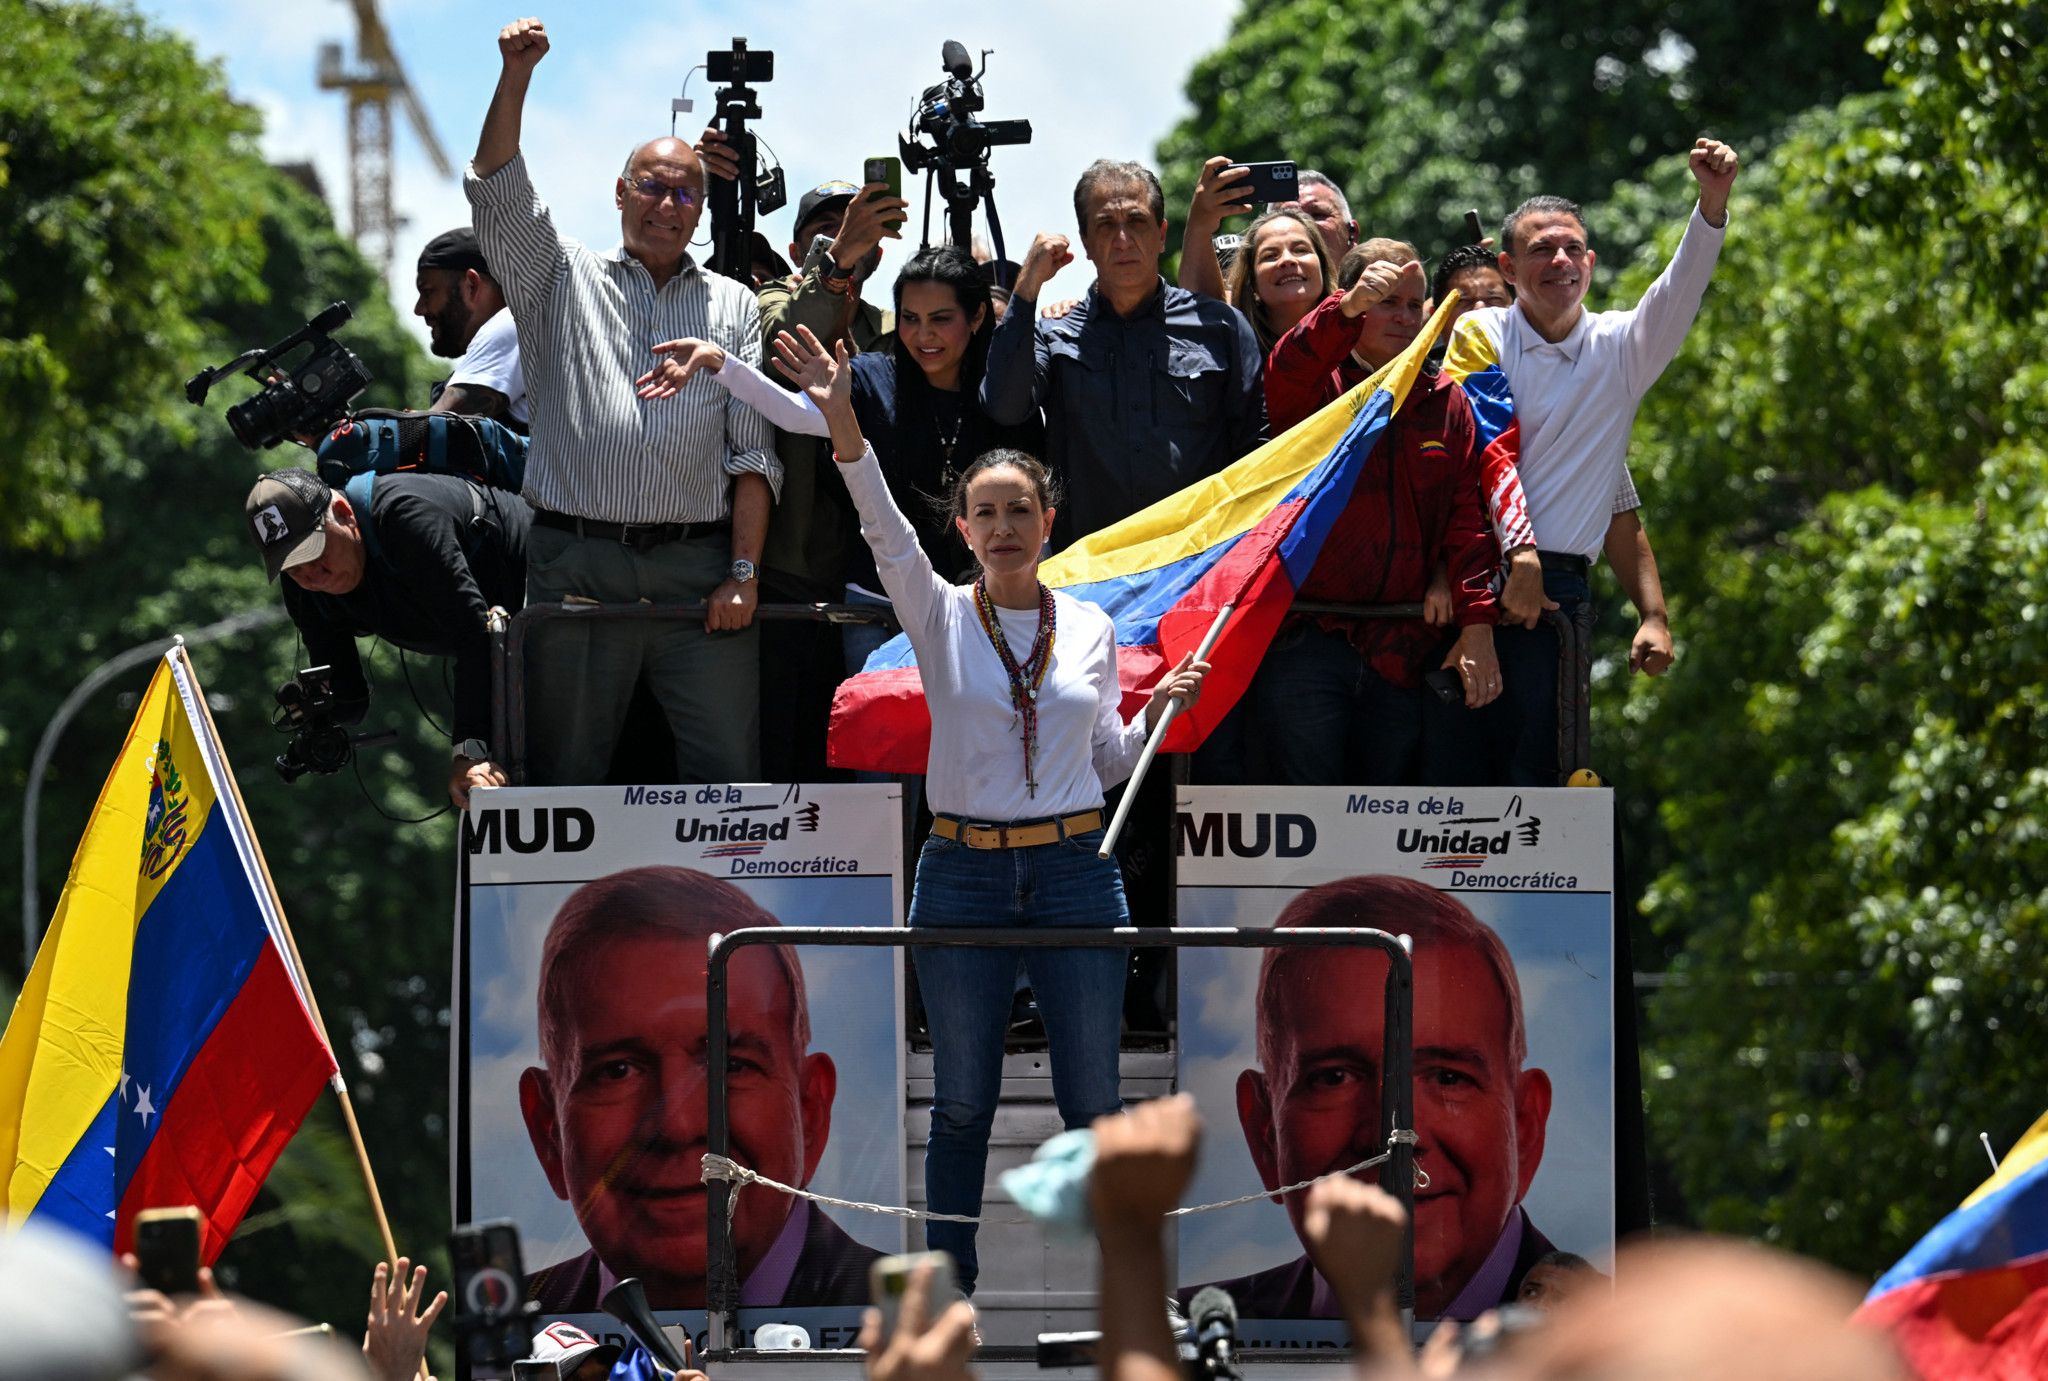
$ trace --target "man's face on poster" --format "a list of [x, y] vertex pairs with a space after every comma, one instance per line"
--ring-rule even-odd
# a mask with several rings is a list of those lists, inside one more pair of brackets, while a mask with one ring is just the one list
[[[556, 1018], [563, 1068], [525, 1071], [520, 1083], [521, 1108], [536, 1152], [555, 1194], [569, 1201], [598, 1258], [618, 1277], [639, 1276], [655, 1308], [703, 1307], [708, 1196], [700, 1173], [708, 1126], [706, 947], [703, 939], [641, 933], [596, 944], [576, 955]], [[837, 1074], [829, 1055], [803, 1053], [796, 1042], [790, 980], [774, 952], [759, 946], [741, 951], [730, 961], [728, 1097], [731, 1157], [783, 1183], [807, 1185], [827, 1142]], [[758, 1264], [783, 1228], [792, 1200], [756, 1189], [740, 1195], [734, 1235], [741, 1276]]]
[[[1416, 1195], [1416, 1306], [1418, 1317], [1438, 1318], [1485, 1261], [1515, 1205], [1525, 1196], [1541, 1160], [1552, 1091], [1546, 1074], [1513, 1065], [1508, 1003], [1484, 954], [1468, 944], [1418, 945], [1415, 958], [1414, 1077], [1416, 1164], [1430, 1180]], [[1269, 1189], [1339, 1170], [1380, 1153], [1381, 1060], [1387, 959], [1374, 951], [1322, 949], [1278, 962], [1268, 984], [1264, 1011], [1270, 1068], [1240, 1074], [1237, 1093], [1240, 1117], [1255, 1164]], [[1296, 1193], [1285, 1203], [1298, 1235], [1302, 1230], [1305, 1194]]]

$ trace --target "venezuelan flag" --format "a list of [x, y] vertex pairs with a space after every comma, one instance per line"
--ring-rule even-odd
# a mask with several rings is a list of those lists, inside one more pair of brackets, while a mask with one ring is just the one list
[[1890, 1330], [1914, 1367], [1929, 1381], [1953, 1378], [2032, 1378], [2048, 1374], [2048, 1115], [2041, 1117], [2012, 1150], [1995, 1173], [1876, 1283], [1855, 1319]]
[[1520, 435], [1512, 390], [1500, 361], [1498, 326], [1486, 329], [1477, 313], [1463, 317], [1453, 331], [1443, 365], [1445, 375], [1462, 386], [1472, 407], [1481, 454], [1483, 495], [1504, 550], [1535, 541], [1519, 476]]
[[204, 1261], [213, 1261], [336, 1064], [308, 1009], [254, 841], [188, 662], [174, 648], [159, 666], [88, 824], [56, 912], [0, 1044], [0, 1167], [5, 1167], [6, 1216], [64, 1225], [120, 1251], [129, 1249], [134, 1215], [141, 1209], [192, 1204], [202, 1211]]
[[[1453, 292], [1406, 351], [1336, 401], [1232, 465], [1103, 530], [1090, 534], [1041, 566], [1042, 582], [1104, 609], [1116, 625], [1119, 679], [1126, 719], [1140, 711], [1162, 671], [1196, 648], [1223, 607], [1236, 606], [1208, 659], [1212, 669], [1196, 706], [1176, 716], [1162, 747], [1179, 753], [1195, 749], [1242, 695], [1298, 589], [1309, 575], [1374, 446], [1413, 385], [1457, 296]], [[838, 687], [831, 714], [827, 754], [832, 765], [870, 771], [923, 773], [929, 749], [930, 722], [909, 639], [901, 634], [873, 653], [861, 671]]]

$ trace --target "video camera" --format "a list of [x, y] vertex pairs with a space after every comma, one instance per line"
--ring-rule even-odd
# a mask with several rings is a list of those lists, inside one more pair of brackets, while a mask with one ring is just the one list
[[[373, 380], [360, 358], [329, 335], [353, 316], [347, 303], [335, 302], [288, 336], [268, 348], [249, 349], [225, 365], [204, 369], [185, 383], [185, 394], [193, 405], [204, 405], [211, 387], [232, 373], [243, 372], [263, 386], [256, 395], [229, 407], [224, 415], [236, 439], [248, 449], [267, 449], [292, 436], [325, 433], [346, 413], [349, 405]], [[311, 346], [303, 360], [287, 368], [280, 364], [282, 358], [302, 346]]]
[[[898, 139], [902, 161], [911, 172], [926, 171], [928, 186], [935, 174], [948, 209], [948, 242], [966, 249], [972, 242], [971, 218], [977, 203], [986, 200], [996, 261], [1005, 259], [988, 160], [993, 146], [1029, 144], [1033, 135], [1029, 120], [980, 121], [975, 116], [986, 107], [981, 82], [991, 50], [982, 50], [982, 70], [976, 73], [963, 43], [950, 39], [942, 45], [942, 65], [949, 79], [924, 90], [911, 119], [910, 129]], [[931, 197], [927, 193], [924, 245], [930, 246], [929, 224]]]
[[274, 759], [274, 766], [283, 781], [290, 785], [307, 772], [331, 776], [349, 763], [356, 748], [394, 741], [395, 730], [353, 734], [339, 722], [330, 666], [303, 669], [276, 689], [277, 710], [272, 719], [277, 730], [292, 736], [284, 751]]
[[[747, 129], [745, 122], [762, 118], [757, 92], [747, 83], [773, 81], [775, 53], [768, 51], [749, 52], [745, 38], [735, 37], [730, 50], [707, 52], [706, 69], [709, 80], [722, 84], [713, 96], [716, 109], [710, 124], [720, 129], [739, 164], [739, 178], [734, 182], [709, 178], [709, 209], [712, 221], [711, 271], [753, 287], [751, 239], [757, 215], [773, 214], [788, 202], [783, 170], [778, 165], [761, 172], [758, 165], [756, 136]], [[677, 101], [677, 108], [687, 110], [687, 102]]]

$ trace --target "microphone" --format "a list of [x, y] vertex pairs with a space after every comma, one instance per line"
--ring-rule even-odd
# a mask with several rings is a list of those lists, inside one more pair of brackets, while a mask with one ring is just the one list
[[1208, 1286], [1199, 1291], [1189, 1303], [1190, 1333], [1196, 1350], [1198, 1366], [1206, 1377], [1243, 1381], [1235, 1356], [1235, 1335], [1238, 1313], [1234, 1300], [1226, 1291], [1214, 1286]]
[[967, 51], [962, 43], [956, 40], [946, 40], [942, 46], [942, 65], [954, 76], [964, 81], [972, 76], [972, 64]]
[[686, 1369], [687, 1363], [657, 1324], [646, 1299], [644, 1288], [637, 1278], [627, 1278], [618, 1282], [600, 1301], [603, 1309], [624, 1324], [634, 1336], [662, 1366], [673, 1372]]
[[309, 324], [310, 332], [320, 334], [330, 333], [352, 318], [352, 310], [347, 302], [334, 302], [315, 316]]

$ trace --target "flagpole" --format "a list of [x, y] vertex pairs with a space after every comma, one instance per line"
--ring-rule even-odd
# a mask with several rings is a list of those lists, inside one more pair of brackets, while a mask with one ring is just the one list
[[[1170, 699], [1151, 733], [1130, 777], [1098, 851], [1098, 858], [1106, 859], [1110, 857], [1146, 774], [1170, 725], [1183, 707], [1182, 700]], [[1194, 657], [1197, 662], [1206, 660], [1236, 605], [1228, 603], [1221, 608], [1195, 652]]]
[[[398, 1270], [398, 1251], [351, 1099], [336, 1056], [336, 1072], [331, 1079], [363, 1178], [386, 1256], [394, 1275]], [[298, 984], [316, 1029], [332, 1055], [335, 1051], [262, 849], [253, 829], [247, 833], [264, 886], [269, 894]], [[224, 766], [227, 762], [225, 748], [198, 678], [180, 637], [166, 654], [181, 659], [185, 672], [196, 692], [191, 698], [196, 703], [207, 732]], [[231, 768], [223, 774], [236, 806], [245, 821], [252, 819]]]

